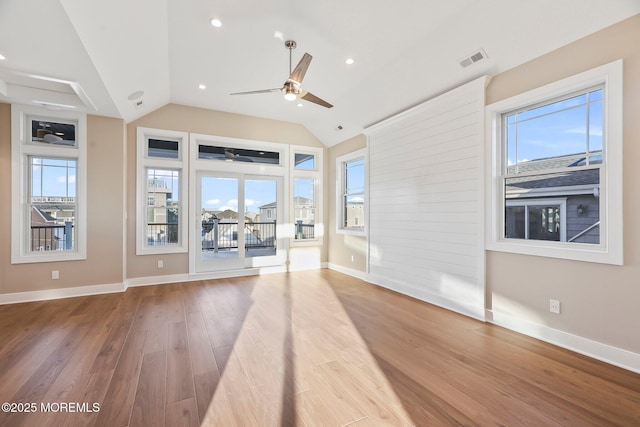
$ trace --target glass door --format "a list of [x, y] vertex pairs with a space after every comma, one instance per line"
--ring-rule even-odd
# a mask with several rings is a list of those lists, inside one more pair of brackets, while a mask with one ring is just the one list
[[277, 265], [283, 262], [282, 252], [278, 246], [282, 240], [279, 235], [280, 227], [283, 217], [280, 190], [279, 191], [281, 179], [276, 177], [256, 176], [246, 176], [244, 180], [245, 234], [245, 265], [249, 267]]
[[196, 246], [196, 272], [202, 272], [277, 265], [282, 264], [284, 258], [278, 246], [282, 240], [278, 234], [283, 217], [280, 209], [282, 197], [281, 192], [281, 177], [248, 176], [241, 174], [231, 174], [201, 171], [197, 174], [196, 217], [196, 236], [200, 235], [200, 244]]

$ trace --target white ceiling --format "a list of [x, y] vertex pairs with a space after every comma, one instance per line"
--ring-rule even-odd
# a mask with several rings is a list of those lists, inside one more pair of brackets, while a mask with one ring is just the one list
[[[35, 100], [70, 105], [88, 113], [123, 118], [127, 123], [169, 103], [173, 103], [301, 123], [329, 147], [362, 132], [363, 128], [483, 74], [494, 75], [640, 12], [640, 2], [635, 0], [447, 0], [323, 0], [0, 0], [0, 53], [7, 58], [0, 61], [0, 101], [30, 103]], [[314, 56], [302, 87], [336, 106], [330, 110], [304, 101], [301, 109], [296, 102], [285, 101], [280, 93], [229, 96], [233, 92], [280, 87], [289, 75], [289, 57], [283, 41], [273, 36], [276, 30], [299, 44], [293, 56], [294, 67], [305, 51]], [[459, 64], [459, 60], [483, 47], [489, 58], [464, 69]], [[139, 89], [145, 92], [139, 107], [127, 97]], [[213, 28], [208, 21], [215, 16], [223, 22], [222, 28]], [[344, 62], [350, 56], [357, 62], [349, 67]], [[197, 89], [200, 82], [208, 85], [206, 90]]]

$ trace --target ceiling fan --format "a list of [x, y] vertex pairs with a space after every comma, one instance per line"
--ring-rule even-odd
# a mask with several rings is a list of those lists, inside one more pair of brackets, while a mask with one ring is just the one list
[[276, 92], [283, 92], [286, 100], [292, 101], [298, 98], [320, 105], [327, 108], [332, 108], [333, 105], [324, 100], [301, 88], [301, 84], [304, 77], [311, 62], [312, 58], [311, 54], [305, 53], [292, 72], [292, 52], [297, 46], [296, 42], [292, 40], [288, 40], [284, 43], [289, 52], [289, 66], [290, 76], [281, 88], [268, 89], [252, 91], [231, 93], [231, 95], [237, 95], [254, 94]]

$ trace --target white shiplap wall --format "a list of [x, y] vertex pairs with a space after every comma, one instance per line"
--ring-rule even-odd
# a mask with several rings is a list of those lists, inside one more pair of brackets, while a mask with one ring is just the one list
[[484, 96], [489, 77], [482, 77], [366, 129], [369, 153], [369, 278], [374, 283], [474, 317], [484, 319], [484, 207], [483, 184]]

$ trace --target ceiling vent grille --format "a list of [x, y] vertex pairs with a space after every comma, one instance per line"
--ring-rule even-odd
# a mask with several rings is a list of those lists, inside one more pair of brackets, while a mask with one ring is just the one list
[[460, 60], [459, 62], [462, 67], [465, 68], [475, 63], [487, 58], [486, 52], [482, 49], [479, 49], [479, 50], [468, 56]]

